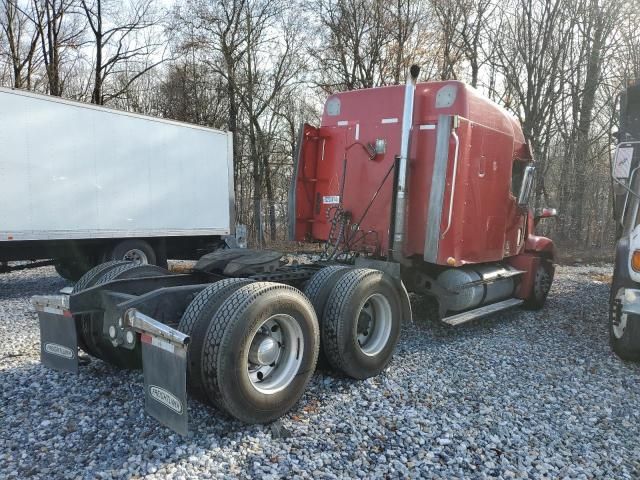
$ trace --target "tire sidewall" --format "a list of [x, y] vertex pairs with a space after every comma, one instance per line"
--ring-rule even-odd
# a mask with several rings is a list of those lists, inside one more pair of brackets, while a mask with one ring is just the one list
[[[240, 314], [232, 328], [227, 328], [223, 341], [226, 348], [222, 348], [216, 361], [219, 384], [226, 387], [220, 391], [226, 403], [236, 417], [246, 421], [268, 422], [282, 416], [296, 403], [304, 390], [314, 370], [318, 353], [319, 337], [319, 330], [312, 307], [307, 301], [301, 302], [302, 297], [287, 291], [277, 290], [259, 296], [247, 307]], [[247, 375], [248, 353], [251, 341], [259, 326], [270, 317], [277, 314], [287, 314], [294, 318], [302, 330], [304, 341], [303, 357], [299, 372], [289, 385], [279, 392], [272, 394], [264, 394], [255, 389]], [[255, 419], [244, 418], [243, 412], [254, 412]]]
[[[544, 304], [548, 296], [553, 281], [554, 273], [554, 268], [552, 264], [549, 260], [542, 259], [536, 273], [536, 279], [534, 283], [534, 295], [537, 303]], [[539, 285], [542, 281], [538, 275], [539, 273], [542, 278], [547, 277], [549, 283], [549, 287], [545, 289]]]
[[[322, 331], [322, 320], [327, 302], [334, 288], [341, 278], [351, 270], [348, 266], [338, 266], [336, 267], [326, 267], [316, 273], [307, 286], [304, 293], [308, 296], [316, 313], [320, 326]], [[329, 368], [330, 364], [325, 354], [322, 341], [320, 347], [318, 358], [317, 369], [323, 369]], [[319, 285], [313, 285], [313, 290], [309, 291], [309, 287], [316, 277], [321, 275], [324, 277]], [[330, 272], [323, 272], [328, 269], [334, 269]]]
[[[539, 310], [543, 308], [551, 289], [553, 282], [555, 272], [555, 268], [551, 260], [546, 258], [540, 258], [539, 263], [536, 269], [530, 295], [525, 301], [524, 308], [531, 310]], [[539, 285], [541, 281], [540, 275], [544, 275], [548, 277], [549, 283], [549, 287], [545, 290], [541, 290]]]
[[[376, 375], [386, 368], [395, 350], [400, 334], [401, 327], [402, 307], [400, 295], [393, 281], [385, 274], [378, 272], [378, 274], [370, 275], [362, 279], [354, 289], [344, 303], [340, 312], [339, 333], [338, 338], [342, 340], [338, 343], [338, 351], [342, 358], [342, 363], [349, 366], [350, 374], [357, 378], [365, 378]], [[372, 356], [364, 354], [357, 342], [357, 328], [360, 311], [369, 297], [376, 293], [384, 296], [390, 303], [392, 314], [392, 324], [388, 344], [377, 354]]]

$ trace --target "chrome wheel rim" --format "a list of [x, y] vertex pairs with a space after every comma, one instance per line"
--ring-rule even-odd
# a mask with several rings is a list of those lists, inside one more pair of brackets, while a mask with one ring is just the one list
[[265, 394], [273, 394], [281, 391], [289, 385], [297, 375], [301, 365], [304, 351], [303, 332], [299, 324], [291, 315], [279, 314], [270, 317], [261, 324], [254, 332], [251, 339], [247, 357], [247, 375], [253, 387], [259, 392]]
[[[624, 331], [626, 327], [628, 318], [627, 314], [619, 312], [619, 314], [615, 308], [612, 314], [612, 330], [614, 335], [617, 339], [621, 339], [624, 335]], [[616, 300], [622, 300], [625, 294], [624, 292], [624, 288], [620, 288], [615, 296]]]
[[148, 264], [148, 258], [144, 251], [137, 249], [129, 249], [123, 256], [123, 260], [130, 261], [141, 264]]
[[358, 316], [356, 327], [357, 343], [361, 351], [368, 356], [374, 356], [380, 353], [386, 346], [389, 340], [392, 328], [392, 309], [388, 299], [384, 295], [376, 293], [368, 297], [364, 302]]

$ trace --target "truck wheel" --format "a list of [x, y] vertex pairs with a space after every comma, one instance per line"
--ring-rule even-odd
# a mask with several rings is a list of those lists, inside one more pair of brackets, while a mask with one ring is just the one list
[[151, 264], [155, 265], [157, 261], [157, 256], [155, 251], [149, 243], [143, 240], [137, 239], [127, 239], [116, 244], [107, 256], [107, 260], [122, 260], [131, 261], [140, 264]]
[[[133, 350], [113, 346], [110, 340], [103, 335], [103, 313], [92, 313], [92, 314], [82, 315], [79, 321], [81, 327], [79, 331], [83, 342], [88, 348], [88, 353], [116, 367], [126, 369], [141, 369], [141, 348], [139, 342]], [[168, 271], [154, 265], [141, 265], [128, 262], [104, 272], [96, 279], [93, 286], [100, 285], [115, 280], [170, 275]]]
[[123, 261], [110, 261], [108, 262], [102, 263], [92, 268], [80, 278], [74, 286], [72, 293], [76, 293], [86, 289], [92, 287], [98, 279], [108, 271], [125, 264], [131, 264], [131, 262]]
[[[75, 316], [77, 332], [78, 342], [81, 348], [87, 353], [95, 357], [106, 361], [103, 351], [102, 313], [89, 313]], [[78, 286], [82, 287], [81, 282], [89, 287], [105, 283], [102, 279], [108, 272], [117, 269], [120, 273], [136, 266], [131, 262], [123, 262], [111, 261], [99, 265], [85, 274], [74, 287], [74, 294], [86, 288], [80, 288]], [[103, 270], [99, 268], [105, 266]]]
[[90, 269], [90, 265], [79, 262], [72, 260], [56, 260], [54, 267], [57, 273], [63, 278], [69, 281], [76, 282]]
[[624, 289], [614, 282], [612, 286], [610, 298], [609, 321], [609, 332], [610, 344], [615, 353], [623, 360], [640, 361], [640, 316], [631, 314], [622, 313], [621, 304], [620, 300], [624, 294]]
[[190, 336], [191, 340], [187, 353], [187, 364], [188, 384], [193, 393], [202, 398], [206, 398], [202, 381], [202, 349], [208, 326], [219, 307], [233, 292], [246, 285], [253, 282], [253, 280], [240, 278], [230, 278], [219, 281], [208, 286], [197, 295], [188, 306], [179, 323], [178, 330]]
[[268, 282], [254, 282], [235, 291], [223, 302], [211, 320], [206, 334], [202, 356], [203, 382], [207, 396], [211, 402], [230, 415], [246, 423], [263, 423], [275, 420], [286, 413], [297, 403], [313, 373], [317, 359], [319, 343], [319, 327], [312, 305], [300, 291], [290, 286]]
[[[328, 297], [338, 281], [349, 271], [349, 267], [338, 265], [323, 268], [314, 274], [306, 285], [304, 292], [314, 308], [317, 318], [321, 324], [323, 315]], [[329, 365], [325, 355], [322, 342], [321, 341], [317, 367], [323, 368]], [[323, 325], [320, 325], [321, 330]]]
[[118, 280], [160, 276], [172, 274], [167, 269], [154, 265], [139, 264], [132, 262], [128, 262], [125, 264], [121, 265], [106, 272], [97, 280], [94, 286], [103, 284], [114, 280]]
[[535, 273], [533, 288], [531, 294], [524, 302], [523, 307], [530, 310], [538, 310], [542, 309], [545, 303], [553, 281], [554, 273], [555, 269], [552, 262], [548, 259], [542, 258]]
[[402, 315], [402, 307], [400, 295], [394, 282], [389, 276], [380, 271], [371, 269], [353, 269], [343, 276], [332, 291], [327, 301], [322, 322], [322, 344], [329, 363], [335, 368], [354, 378], [363, 379], [376, 375], [384, 369], [391, 359], [400, 335]]
[[[114, 268], [130, 262], [118, 261], [111, 261], [96, 266], [91, 269], [81, 277], [73, 287], [72, 293], [77, 293], [93, 286], [99, 277], [108, 271]], [[84, 337], [82, 333], [82, 319], [83, 315], [76, 315], [74, 318], [76, 323], [77, 339], [79, 347], [85, 352], [90, 354], [96, 356], [90, 349], [84, 340]]]

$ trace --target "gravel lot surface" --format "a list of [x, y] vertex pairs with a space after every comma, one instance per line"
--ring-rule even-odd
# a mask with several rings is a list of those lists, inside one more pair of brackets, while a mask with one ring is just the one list
[[609, 267], [560, 267], [546, 308], [539, 312], [513, 311], [452, 329], [422, 320], [419, 298], [414, 298], [415, 323], [405, 328], [397, 354], [384, 375], [359, 383], [328, 372], [317, 372], [297, 409], [271, 426], [246, 426], [224, 417], [212, 408], [190, 400], [190, 436], [183, 440], [144, 414], [142, 373], [117, 371], [96, 359], [77, 376], [49, 371], [39, 365], [37, 318], [28, 300], [32, 294], [54, 293], [66, 284], [49, 267], [0, 277], [0, 478], [147, 478], [290, 477], [338, 478], [353, 477], [462, 477], [639, 478], [640, 472], [640, 365], [624, 363], [611, 354], [607, 336], [606, 319]]

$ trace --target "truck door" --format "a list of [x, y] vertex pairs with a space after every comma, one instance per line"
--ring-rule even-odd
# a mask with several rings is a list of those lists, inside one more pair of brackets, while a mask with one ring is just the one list
[[306, 124], [301, 127], [289, 195], [289, 236], [292, 241], [325, 241], [330, 235], [330, 222], [327, 216], [327, 210], [342, 204], [341, 189], [344, 175], [345, 147], [346, 137], [353, 137], [353, 127], [316, 127]]
[[298, 139], [288, 200], [289, 208], [289, 240], [304, 241], [311, 239], [315, 200], [315, 188], [319, 133], [319, 128], [304, 123], [300, 129]]

